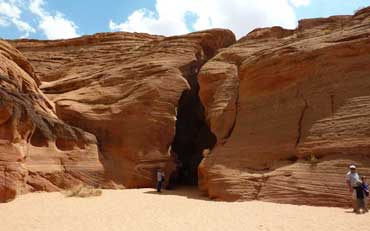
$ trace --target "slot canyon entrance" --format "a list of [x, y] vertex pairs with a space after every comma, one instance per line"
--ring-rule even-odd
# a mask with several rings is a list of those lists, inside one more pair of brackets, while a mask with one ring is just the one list
[[169, 182], [169, 189], [173, 188], [179, 185], [196, 186], [198, 183], [198, 166], [203, 158], [202, 154], [204, 149], [212, 149], [216, 143], [216, 137], [211, 132], [205, 121], [204, 114], [204, 109], [199, 99], [198, 92], [199, 87], [197, 85], [191, 89], [193, 90], [184, 91], [181, 97], [179, 103], [177, 115], [176, 129], [176, 133], [171, 149], [176, 158], [177, 171], [171, 174]]

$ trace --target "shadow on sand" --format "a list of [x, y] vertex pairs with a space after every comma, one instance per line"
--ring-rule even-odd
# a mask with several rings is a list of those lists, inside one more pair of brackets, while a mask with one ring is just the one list
[[345, 213], [348, 213], [357, 215], [361, 215], [368, 214], [368, 212], [355, 212], [352, 210], [346, 210]]
[[190, 199], [202, 200], [207, 201], [212, 201], [201, 192], [197, 187], [193, 186], [179, 186], [175, 188], [170, 190], [163, 189], [160, 193], [158, 192], [154, 189], [150, 191], [144, 192], [147, 194], [152, 194], [160, 196], [164, 196], [168, 195], [177, 196], [186, 197]]

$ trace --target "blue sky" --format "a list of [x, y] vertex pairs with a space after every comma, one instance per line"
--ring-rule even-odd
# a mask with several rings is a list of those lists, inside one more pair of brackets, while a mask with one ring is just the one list
[[13, 39], [23, 37], [41, 39], [49, 39], [68, 38], [100, 32], [115, 31], [135, 31], [167, 35], [184, 34], [192, 31], [216, 27], [230, 28], [240, 37], [257, 27], [278, 25], [289, 28], [295, 28], [298, 20], [303, 18], [324, 17], [340, 14], [351, 14], [360, 7], [370, 6], [370, 0], [103, 0], [0, 0], [0, 38]]

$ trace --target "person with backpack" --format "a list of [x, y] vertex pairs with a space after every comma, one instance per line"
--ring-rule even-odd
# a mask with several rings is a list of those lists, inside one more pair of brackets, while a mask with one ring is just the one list
[[346, 175], [346, 182], [352, 197], [353, 212], [358, 213], [360, 213], [359, 209], [359, 205], [363, 200], [364, 196], [363, 191], [361, 185], [362, 184], [361, 179], [358, 173], [357, 174], [356, 166], [354, 165], [350, 165], [349, 168], [350, 169], [348, 173]]

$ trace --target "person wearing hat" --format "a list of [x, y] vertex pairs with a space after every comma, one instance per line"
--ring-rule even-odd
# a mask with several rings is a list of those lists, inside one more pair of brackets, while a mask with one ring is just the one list
[[[349, 167], [349, 171], [346, 175], [346, 182], [349, 190], [352, 196], [352, 200], [353, 210], [355, 213], [359, 213], [359, 205], [362, 201], [364, 199], [363, 197], [363, 191], [361, 186], [362, 182], [360, 177], [356, 170], [356, 166], [354, 165], [350, 165]], [[361, 189], [361, 193], [360, 193], [360, 189]], [[362, 195], [359, 195], [361, 194], [362, 192]]]

